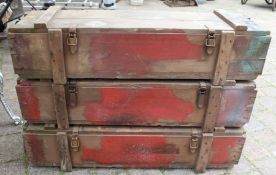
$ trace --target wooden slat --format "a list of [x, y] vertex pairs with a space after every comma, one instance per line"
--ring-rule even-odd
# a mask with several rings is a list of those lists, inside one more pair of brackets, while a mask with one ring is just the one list
[[199, 173], [201, 173], [205, 171], [209, 162], [210, 154], [212, 150], [211, 149], [213, 148], [211, 148], [213, 140], [213, 133], [203, 133], [201, 142], [199, 154], [196, 162], [195, 171]]
[[[71, 161], [74, 167], [111, 167], [140, 168], [175, 168], [194, 167], [199, 154], [199, 152], [194, 153], [190, 153], [188, 149], [190, 144], [192, 133], [197, 132], [201, 134], [201, 130], [198, 128], [190, 129], [192, 128], [170, 127], [95, 127], [88, 126], [80, 128], [78, 136], [81, 144], [81, 149], [77, 152], [72, 151], [70, 146]], [[62, 132], [58, 130], [45, 130], [43, 126], [30, 124], [24, 129], [23, 134], [24, 142], [28, 159], [33, 165], [37, 165], [58, 166], [60, 161], [58, 149], [56, 132]], [[214, 133], [214, 135], [211, 152], [209, 152], [210, 160], [207, 167], [219, 167], [223, 168], [231, 166], [239, 159], [245, 139], [243, 128], [236, 128], [234, 129], [226, 129], [224, 133]], [[211, 134], [203, 134], [204, 138], [201, 145], [205, 147], [201, 152], [208, 151], [211, 139]], [[73, 126], [66, 132], [72, 133]], [[64, 132], [61, 136], [66, 143]], [[68, 136], [68, 141], [70, 144], [70, 136]], [[197, 136], [201, 141], [201, 136]], [[200, 161], [204, 162], [202, 158]]]
[[226, 23], [231, 26], [234, 30], [239, 31], [247, 31], [248, 28], [246, 24], [239, 18], [223, 10], [214, 10], [214, 14], [215, 14], [220, 18]]
[[58, 127], [60, 129], [64, 129], [69, 128], [68, 114], [66, 102], [65, 86], [63, 85], [59, 85], [53, 84], [53, 91], [55, 110]]
[[52, 66], [53, 80], [55, 84], [66, 84], [66, 76], [65, 65], [63, 49], [62, 30], [60, 29], [49, 29], [49, 46], [52, 64]]
[[72, 166], [70, 152], [68, 142], [67, 133], [65, 132], [57, 132], [57, 138], [58, 148], [60, 160], [60, 169], [63, 171], [72, 171]]
[[220, 86], [211, 86], [210, 88], [210, 92], [209, 97], [208, 104], [205, 116], [203, 127], [203, 132], [213, 133], [215, 125], [217, 117], [219, 113], [221, 103], [222, 91], [222, 87]]
[[235, 35], [235, 33], [231, 31], [222, 31], [220, 46], [216, 65], [214, 73], [213, 81], [213, 85], [224, 85], [225, 82], [227, 77], [230, 60], [230, 56], [234, 41]]
[[56, 14], [61, 8], [61, 6], [52, 6], [48, 8], [43, 14], [43, 15], [34, 22], [34, 28], [37, 29], [47, 29], [47, 26], [50, 21]]

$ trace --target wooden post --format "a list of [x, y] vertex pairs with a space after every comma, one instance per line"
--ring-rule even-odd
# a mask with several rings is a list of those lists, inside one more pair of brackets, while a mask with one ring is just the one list
[[66, 78], [65, 63], [64, 58], [63, 47], [62, 30], [60, 29], [49, 29], [48, 34], [49, 42], [49, 46], [52, 64], [52, 66], [53, 80], [55, 84], [66, 84]]
[[66, 100], [65, 87], [64, 85], [59, 85], [53, 84], [52, 89], [53, 87], [54, 102], [56, 115], [58, 127], [60, 129], [65, 129], [69, 128], [69, 123], [68, 116], [67, 105]]
[[60, 169], [63, 171], [72, 171], [72, 165], [71, 160], [70, 151], [68, 143], [67, 133], [65, 132], [57, 132], [57, 140], [59, 153], [60, 161]]
[[49, 29], [48, 34], [49, 46], [52, 64], [53, 82], [53, 87], [52, 85], [53, 90], [54, 102], [57, 121], [58, 127], [60, 129], [65, 129], [69, 128], [68, 112], [67, 110], [66, 95], [65, 86], [67, 81], [65, 67], [64, 55], [63, 51], [63, 47], [62, 30], [60, 29]]
[[203, 126], [203, 132], [210, 133], [212, 133], [214, 130], [215, 125], [217, 117], [219, 113], [221, 103], [222, 91], [222, 87], [220, 86], [211, 86], [210, 89], [208, 104], [205, 115]]
[[217, 62], [214, 73], [213, 84], [214, 85], [224, 85], [225, 82], [227, 77], [229, 64], [230, 60], [230, 56], [234, 41], [235, 36], [235, 32], [231, 31], [222, 31], [221, 38], [220, 47], [218, 55]]
[[202, 137], [200, 145], [199, 154], [196, 162], [195, 171], [199, 173], [203, 173], [206, 169], [209, 162], [212, 145], [213, 139], [213, 133], [202, 133]]

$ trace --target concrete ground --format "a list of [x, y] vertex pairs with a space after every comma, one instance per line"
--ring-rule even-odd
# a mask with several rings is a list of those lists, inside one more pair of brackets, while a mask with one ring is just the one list
[[[157, 0], [145, 0], [144, 6], [140, 7], [129, 6], [127, 0], [121, 0], [118, 5], [118, 8], [123, 9], [129, 8], [138, 10], [142, 9], [157, 10], [163, 9], [168, 10], [195, 11], [193, 12], [211, 11], [218, 8], [222, 8], [247, 15], [261, 25], [272, 31], [272, 35], [273, 39], [269, 51], [263, 74], [256, 80], [257, 84], [258, 94], [250, 122], [245, 127], [247, 131], [247, 140], [239, 164], [230, 169], [218, 170], [208, 170], [205, 174], [212, 174], [216, 175], [229, 174], [242, 175], [246, 174], [255, 175], [271, 175], [276, 174], [276, 83], [276, 12], [272, 12], [269, 6], [265, 4], [264, 0], [250, 0], [246, 5], [242, 6], [239, 0], [222, 0], [210, 1], [197, 7], [175, 8], [170, 8], [166, 6], [161, 2]], [[8, 117], [0, 104], [0, 175], [6, 175], [29, 174], [34, 175], [53, 174], [57, 174], [106, 175], [157, 175], [186, 175], [194, 174], [192, 170], [186, 169], [165, 170], [151, 169], [153, 170], [130, 169], [101, 169], [95, 168], [79, 169], [75, 169], [70, 173], [66, 173], [60, 172], [58, 168], [47, 168], [30, 166], [26, 160], [23, 150], [22, 139], [20, 134], [21, 130], [21, 126], [14, 126], [12, 122]], [[0, 67], [5, 77], [5, 95], [15, 112], [19, 114], [20, 112], [14, 88], [17, 76], [13, 72], [12, 65], [7, 46], [6, 40], [0, 40]]]

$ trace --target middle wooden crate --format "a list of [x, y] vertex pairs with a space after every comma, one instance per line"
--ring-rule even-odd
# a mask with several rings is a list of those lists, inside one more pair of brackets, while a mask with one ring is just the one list
[[[82, 80], [75, 81], [71, 80], [65, 87], [66, 113], [69, 124], [109, 125], [158, 126], [191, 126], [196, 127], [203, 126], [205, 120], [215, 120], [215, 126], [230, 127], [240, 127], [249, 121], [256, 94], [255, 86], [254, 82], [240, 82], [223, 86], [212, 86], [208, 81], [133, 81], [127, 80], [123, 81], [101, 80]], [[54, 95], [53, 84], [51, 81], [47, 81], [19, 80], [16, 88], [22, 113], [23, 118], [32, 123], [57, 123], [57, 119], [59, 114], [55, 109], [57, 109]], [[212, 106], [209, 101], [213, 101]]]

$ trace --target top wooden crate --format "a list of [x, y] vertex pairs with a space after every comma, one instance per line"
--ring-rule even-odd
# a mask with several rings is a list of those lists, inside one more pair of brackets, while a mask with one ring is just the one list
[[67, 78], [97, 78], [120, 79], [207, 79], [215, 81], [215, 84], [222, 84], [226, 80], [251, 80], [256, 78], [262, 71], [270, 42], [270, 32], [261, 28], [250, 19], [221, 10], [214, 11], [214, 13], [196, 13], [161, 11], [117, 11], [61, 10], [57, 7], [51, 7], [46, 12], [34, 11], [15, 25], [11, 26], [8, 33], [10, 47], [15, 73], [24, 78], [35, 79], [53, 79], [57, 83], [66, 83]]

